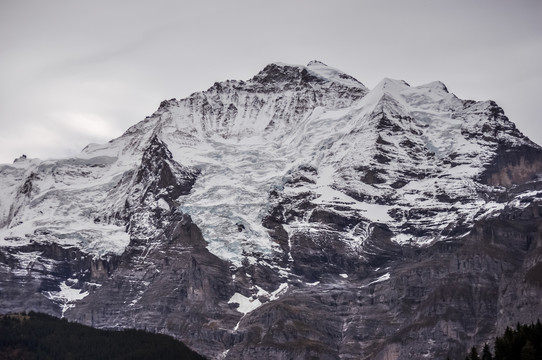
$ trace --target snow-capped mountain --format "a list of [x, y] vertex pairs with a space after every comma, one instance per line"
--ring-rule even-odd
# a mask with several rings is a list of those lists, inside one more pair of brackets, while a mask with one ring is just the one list
[[413, 87], [403, 81], [384, 79], [371, 91], [353, 77], [315, 60], [306, 66], [273, 63], [248, 81], [225, 81], [184, 99], [163, 101], [156, 112], [105, 145], [89, 144], [77, 158], [43, 161], [22, 157], [12, 164], [0, 166], [0, 286], [3, 311], [42, 310], [101, 327], [143, 327], [176, 336], [211, 358], [293, 357], [298, 358], [398, 358], [461, 354], [465, 347], [482, 342], [511, 321], [528, 321], [542, 315], [540, 283], [540, 214], [542, 149], [523, 135], [493, 101], [476, 102], [455, 97], [440, 81]]

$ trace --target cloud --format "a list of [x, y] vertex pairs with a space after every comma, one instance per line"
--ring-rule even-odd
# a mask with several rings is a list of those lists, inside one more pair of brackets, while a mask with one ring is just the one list
[[112, 133], [116, 132], [117, 128], [111, 125], [111, 122], [106, 120], [101, 116], [97, 114], [87, 113], [59, 112], [61, 113], [52, 113], [52, 124], [58, 129], [62, 129], [63, 131], [71, 136], [95, 138], [104, 141], [108, 140]]
[[[150, 3], [145, 1], [117, 2], [98, 0], [91, 3], [60, 0], [49, 2], [31, 0], [23, 2], [9, 1], [0, 2], [0, 131], [0, 163], [12, 160], [23, 149], [31, 149], [37, 157], [61, 156], [69, 141], [74, 141], [78, 150], [97, 138], [107, 140], [118, 136], [131, 125], [153, 112], [163, 99], [184, 97], [227, 79], [248, 79], [267, 64], [274, 61], [301, 64], [317, 59], [351, 74], [369, 87], [373, 87], [384, 77], [403, 79], [414, 85], [441, 79], [459, 98], [496, 99], [522, 130], [538, 125], [538, 106], [532, 95], [539, 92], [537, 83], [542, 74], [542, 29], [540, 22], [542, 2], [537, 0], [519, 0], [515, 2], [496, 0], [467, 1], [387, 0], [383, 1], [345, 0], [338, 3], [320, 0], [259, 2], [248, 0], [185, 2], [161, 0]], [[542, 133], [534, 131], [535, 140], [542, 143]], [[47, 131], [54, 128], [58, 136]]]

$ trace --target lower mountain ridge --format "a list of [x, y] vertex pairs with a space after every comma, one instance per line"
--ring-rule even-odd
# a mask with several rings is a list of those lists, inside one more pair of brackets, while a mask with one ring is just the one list
[[215, 83], [211, 88], [182, 99], [164, 100], [156, 112], [105, 145], [89, 144], [77, 158], [44, 161], [23, 157], [0, 167], [0, 312], [39, 311], [103, 329], [138, 328], [173, 336], [210, 359], [252, 359], [258, 357], [278, 359], [379, 359], [462, 358], [473, 345], [480, 348], [513, 324], [535, 322], [542, 314], [542, 148], [523, 135], [493, 101], [460, 100], [439, 82], [413, 87], [403, 81], [385, 79], [371, 91], [353, 77], [315, 60], [306, 66], [272, 63], [250, 80]]
[[0, 316], [0, 358], [13, 360], [44, 359], [125, 359], [149, 359], [153, 358], [166, 359], [205, 360], [205, 358], [190, 350], [185, 345], [166, 335], [149, 333], [141, 330], [128, 329], [123, 331], [100, 330], [54, 317], [46, 314], [31, 312], [27, 314], [10, 314]]

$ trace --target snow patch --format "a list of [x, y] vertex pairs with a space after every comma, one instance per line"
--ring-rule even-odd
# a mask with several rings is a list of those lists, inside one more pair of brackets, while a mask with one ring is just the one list
[[276, 300], [285, 293], [288, 289], [288, 283], [281, 283], [277, 289], [270, 293], [264, 289], [256, 285], [253, 289], [258, 290], [255, 294], [250, 297], [247, 297], [239, 293], [235, 293], [229, 300], [228, 303], [235, 303], [239, 304], [237, 310], [245, 315], [253, 311], [259, 307], [264, 304], [258, 298], [266, 298], [270, 301]]
[[76, 279], [69, 279], [66, 281], [64, 281], [59, 284], [61, 290], [53, 292], [44, 292], [44, 294], [47, 298], [60, 305], [62, 313], [62, 319], [67, 310], [74, 307], [76, 302], [80, 300], [89, 295], [88, 291], [83, 292], [79, 289], [75, 289], [71, 287], [67, 284], [67, 281], [75, 283]]
[[229, 299], [228, 303], [235, 303], [239, 304], [239, 305], [236, 310], [246, 315], [246, 314], [251, 312], [261, 306], [262, 304], [259, 299], [255, 299], [251, 297], [250, 298], [243, 295], [239, 293], [236, 293]]
[[362, 286], [362, 287], [366, 287], [373, 284], [389, 280], [391, 276], [391, 275], [389, 272], [379, 277], [373, 281], [367, 284]]

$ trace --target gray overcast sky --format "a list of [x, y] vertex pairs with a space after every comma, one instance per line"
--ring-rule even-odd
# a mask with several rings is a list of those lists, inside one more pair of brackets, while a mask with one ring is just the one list
[[76, 154], [89, 142], [105, 142], [120, 135], [129, 127], [152, 113], [163, 99], [180, 98], [209, 87], [216, 81], [250, 78], [270, 62], [278, 61], [301, 65], [316, 59], [349, 73], [371, 89], [384, 77], [406, 80], [413, 86], [441, 79], [451, 92], [464, 99], [495, 100], [526, 135], [538, 143], [542, 143], [542, 130], [539, 107], [542, 100], [542, 0], [387, 0], [323, 1], [315, 0], [151, 1], [0, 0], [0, 163], [6, 163], [23, 154], [44, 159]]

